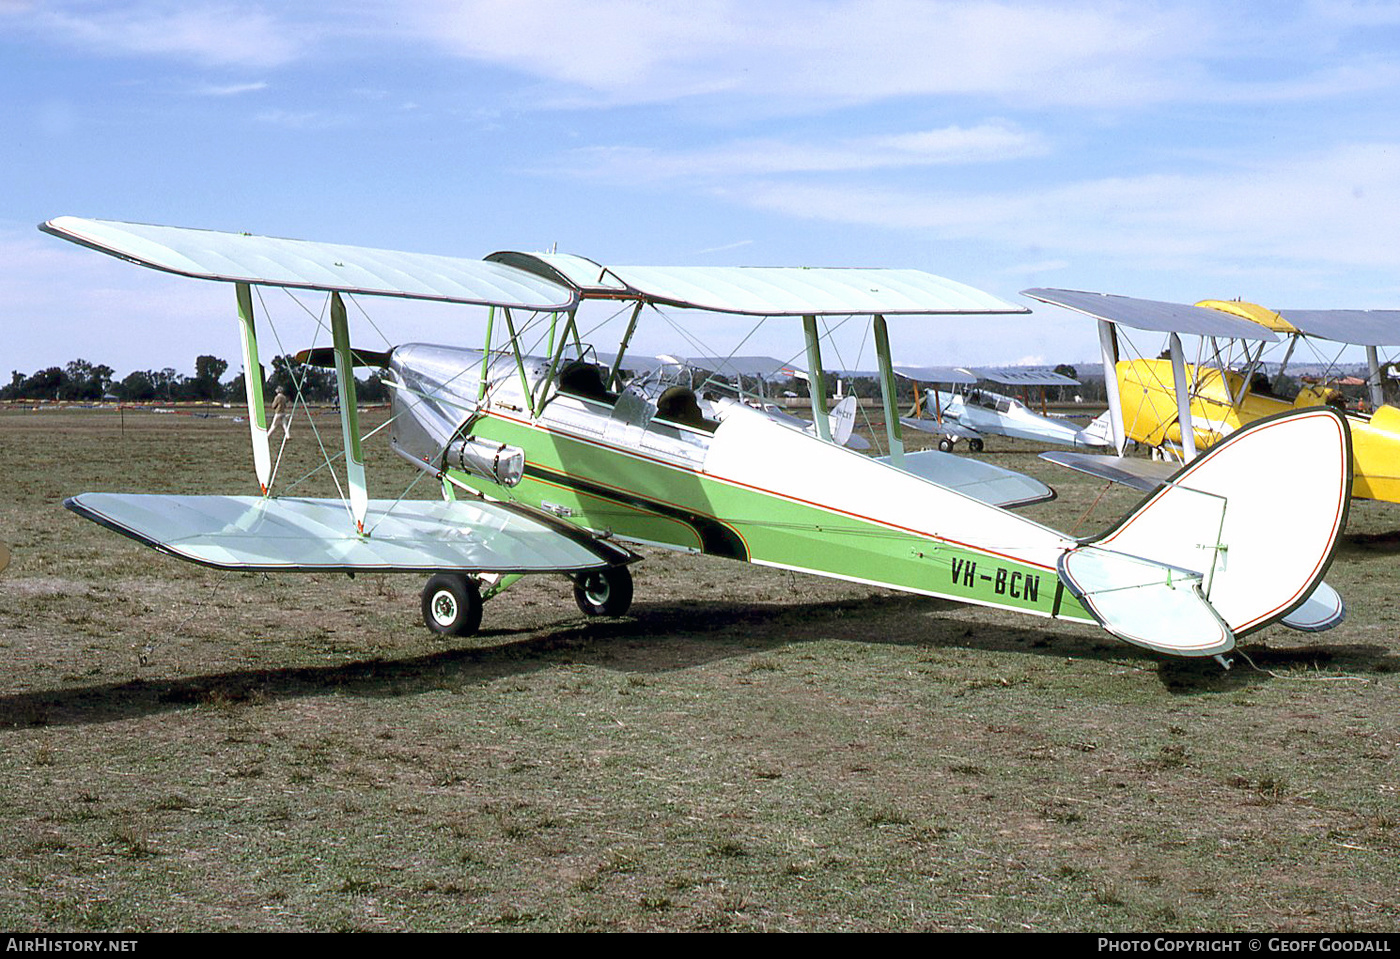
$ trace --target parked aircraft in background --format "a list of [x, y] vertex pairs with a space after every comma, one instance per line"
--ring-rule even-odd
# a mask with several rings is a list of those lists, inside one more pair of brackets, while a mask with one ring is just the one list
[[[918, 400], [913, 415], [902, 419], [903, 425], [940, 436], [939, 450], [950, 452], [958, 439], [965, 439], [971, 452], [981, 452], [985, 447], [985, 437], [995, 435], [1075, 447], [1105, 447], [1109, 445], [1104, 422], [1096, 421], [1082, 428], [1063, 418], [1035, 412], [1023, 400], [977, 385], [985, 381], [1006, 386], [1041, 387], [1043, 397], [1045, 387], [1077, 386], [1080, 382], [1057, 372], [1025, 369], [977, 369], [942, 367], [896, 367], [896, 373], [915, 381]], [[920, 383], [947, 385], [950, 389], [920, 389]]]
[[[1331, 343], [1334, 354], [1341, 343], [1366, 347], [1371, 413], [1345, 412], [1353, 439], [1353, 496], [1400, 503], [1400, 409], [1386, 404], [1382, 386], [1379, 347], [1400, 345], [1400, 311], [1298, 310], [1275, 312], [1248, 302], [1209, 300], [1189, 305], [1078, 291], [1033, 289], [1023, 295], [1097, 318], [1105, 368], [1110, 402], [1111, 429], [1118, 455], [1110, 458], [1055, 452], [1044, 458], [1078, 469], [1146, 489], [1154, 488], [1171, 469], [1121, 454], [1128, 440], [1158, 449], [1185, 463], [1247, 424], [1287, 411], [1330, 404], [1345, 409], [1340, 392], [1323, 385], [1306, 385], [1291, 399], [1275, 396], [1262, 364], [1271, 346], [1277, 354], [1280, 339], [1287, 340], [1275, 377], [1283, 375], [1298, 346], [1316, 339]], [[1132, 357], [1126, 329], [1168, 335], [1166, 358]], [[1180, 336], [1198, 336], [1201, 347], [1195, 363], [1187, 363]]]
[[[769, 395], [768, 383], [796, 379], [811, 383], [808, 373], [789, 362], [766, 356], [734, 356], [730, 357], [662, 355], [658, 357], [661, 367], [638, 386], [658, 397], [664, 389], [683, 385], [696, 393], [703, 408], [728, 399], [734, 399], [775, 419], [816, 435], [815, 421], [803, 419], [792, 414]], [[824, 411], [831, 437], [839, 444], [858, 450], [868, 450], [871, 444], [854, 431], [857, 418], [857, 401], [854, 395], [840, 398], [830, 411]]]

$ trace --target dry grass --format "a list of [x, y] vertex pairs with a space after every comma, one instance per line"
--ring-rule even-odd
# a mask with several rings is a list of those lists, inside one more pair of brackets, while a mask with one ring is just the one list
[[[0, 580], [0, 747], [1, 925], [45, 930], [670, 929], [803, 930], [1394, 929], [1400, 921], [1400, 816], [1397, 812], [1397, 611], [1391, 601], [1400, 511], [1360, 502], [1329, 580], [1348, 598], [1348, 622], [1318, 636], [1274, 628], [1252, 637], [1235, 669], [1146, 655], [1098, 631], [698, 558], [656, 552], [637, 568], [637, 605], [624, 620], [584, 621], [562, 579], [529, 579], [489, 603], [481, 635], [445, 644], [418, 624], [416, 577], [246, 576], [211, 572], [159, 556], [63, 511], [61, 498], [86, 489], [249, 492], [245, 432], [228, 420], [107, 412], [34, 413], [0, 412], [8, 495], [0, 506], [0, 537], [15, 554]], [[1038, 461], [1029, 446], [1003, 441], [995, 461], [1051, 480], [1062, 496], [1032, 512], [1060, 529], [1075, 525], [1101, 487]], [[1081, 532], [1108, 524], [1136, 498], [1110, 490]], [[284, 478], [310, 468], [318, 454], [302, 422]], [[380, 452], [372, 474], [401, 485], [412, 477]]]

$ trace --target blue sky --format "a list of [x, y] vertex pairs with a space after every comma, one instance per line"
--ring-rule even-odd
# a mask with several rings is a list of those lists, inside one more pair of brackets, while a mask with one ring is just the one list
[[[191, 375], [196, 354], [238, 355], [231, 288], [159, 275], [39, 234], [36, 223], [64, 214], [278, 235], [466, 256], [556, 247], [610, 264], [887, 266], [925, 269], [1013, 299], [1031, 285], [1088, 289], [1183, 302], [1237, 296], [1284, 308], [1400, 308], [1400, 3], [1003, 2], [918, 0], [690, 0], [684, 3], [623, 0], [265, 4], [0, 0], [0, 77], [7, 133], [0, 143], [0, 375], [86, 358], [125, 371], [169, 366]], [[896, 359], [909, 364], [1079, 362], [1098, 357], [1093, 325], [1081, 317], [1041, 306], [1030, 317], [891, 321]], [[392, 340], [478, 343], [476, 313], [366, 300], [376, 325]], [[707, 317], [690, 324], [701, 345], [728, 353], [750, 324]], [[743, 351], [795, 355], [798, 331], [778, 322], [749, 339]], [[649, 352], [691, 352], [667, 324], [642, 329], [634, 345]], [[857, 335], [841, 343], [843, 366], [871, 365]], [[354, 331], [370, 348], [384, 345], [369, 325]], [[289, 328], [290, 349], [310, 334]]]

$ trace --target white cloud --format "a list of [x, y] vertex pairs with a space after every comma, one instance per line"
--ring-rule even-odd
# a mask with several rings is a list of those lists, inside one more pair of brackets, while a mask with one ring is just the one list
[[56, 6], [35, 11], [29, 21], [32, 29], [104, 54], [151, 55], [172, 56], [205, 64], [271, 67], [286, 64], [302, 53], [301, 33], [253, 6], [211, 3], [194, 4], [154, 0], [113, 9], [79, 5]]
[[[1182, 100], [1315, 97], [1395, 85], [1397, 77], [1388, 62], [1319, 68], [1317, 58], [1350, 29], [1384, 19], [1384, 9], [1373, 5], [1327, 6], [1284, 17], [1257, 17], [1254, 11], [1193, 2], [1150, 4], [1098, 0], [1077, 3], [986, 0], [839, 0], [749, 3], [744, 0], [691, 0], [685, 4], [624, 0], [471, 0], [429, 0], [394, 11], [394, 24], [417, 42], [435, 45], [455, 56], [491, 63], [543, 80], [550, 86], [532, 91], [537, 104], [569, 106], [665, 102], [709, 94], [778, 112], [911, 96], [983, 96], [1026, 108], [1053, 105], [1113, 107]], [[1286, 61], [1285, 73], [1271, 83], [1237, 82], [1227, 65], [1260, 54]]]
[[259, 112], [255, 117], [256, 122], [296, 130], [319, 130], [334, 129], [348, 125], [352, 122], [349, 116], [316, 111], [292, 111], [276, 109]]
[[566, 172], [624, 182], [686, 178], [712, 178], [722, 180], [739, 176], [867, 170], [943, 164], [973, 163], [1040, 155], [1048, 150], [1042, 138], [1005, 123], [993, 122], [971, 127], [955, 126], [904, 134], [803, 142], [786, 141], [776, 138], [749, 139], [700, 150], [671, 150], [637, 147], [594, 147], [575, 150], [566, 155]]
[[608, 94], [618, 101], [660, 100], [732, 87], [732, 81], [695, 68], [697, 60], [709, 60], [733, 28], [725, 15], [732, 6], [722, 0], [701, 0], [697, 3], [640, 3], [629, 0], [519, 0], [505, 5], [487, 0], [430, 0], [395, 10], [395, 18], [410, 33], [457, 56], [498, 64], [525, 73]]
[[1031, 247], [1166, 267], [1165, 260], [1226, 269], [1253, 259], [1275, 267], [1281, 262], [1400, 269], [1400, 238], [1394, 228], [1394, 211], [1400, 208], [1400, 144], [1342, 145], [1307, 156], [1261, 159], [1250, 169], [1083, 180], [1042, 190], [1012, 188], [976, 193], [923, 192], [826, 182], [818, 184], [765, 180], [731, 188], [725, 194], [735, 202], [792, 216], [918, 232], [946, 240], [987, 240], [1013, 247]]
[[641, 0], [519, 0], [506, 6], [486, 0], [466, 3], [442, 0], [404, 10], [402, 20], [423, 39], [457, 55], [489, 62], [589, 92], [608, 103], [654, 102], [718, 92], [747, 97], [849, 103], [906, 95], [979, 94], [1015, 99], [1019, 103], [1107, 103], [1168, 98], [1182, 86], [1180, 69], [1166, 66], [1196, 48], [1213, 33], [1208, 19], [1191, 12], [1125, 3], [1079, 4], [933, 0], [830, 0], [820, 3], [750, 3], [739, 0], [693, 0], [685, 5]]
[[720, 252], [724, 252], [749, 246], [753, 244], [753, 240], [742, 240], [715, 247], [708, 248], [696, 251], [694, 255], [698, 256], [711, 254]]
[[259, 81], [247, 83], [219, 85], [205, 85], [198, 87], [193, 91], [195, 95], [217, 97], [237, 96], [242, 94], [262, 91], [268, 88], [268, 83]]
[[[1050, 106], [1129, 107], [1160, 102], [1305, 99], [1392, 88], [1400, 82], [1392, 50], [1357, 51], [1349, 41], [1400, 20], [1395, 4], [1322, 0], [1278, 13], [1265, 5], [1239, 7], [1192, 0], [1145, 4], [1121, 0], [694, 0], [685, 3], [632, 0], [421, 0], [404, 4], [320, 3], [251, 7], [220, 0], [136, 0], [119, 6], [63, 0], [33, 5], [0, 0], [0, 13], [21, 29], [103, 54], [164, 56], [216, 65], [270, 68], [293, 63], [334, 37], [338, 54], [350, 57], [412, 56], [431, 63], [431, 51], [501, 67], [540, 82], [516, 91], [516, 103], [555, 107], [664, 103], [693, 97], [722, 96], [730, 108], [785, 114], [902, 97], [969, 96], [994, 99], [1020, 109]], [[1279, 72], [1267, 82], [1242, 80], [1236, 66], [1266, 58]]]

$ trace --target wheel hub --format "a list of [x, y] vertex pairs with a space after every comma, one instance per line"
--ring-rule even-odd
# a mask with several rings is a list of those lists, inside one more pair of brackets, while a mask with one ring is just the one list
[[609, 584], [605, 576], [594, 575], [585, 580], [584, 590], [588, 598], [593, 602], [599, 605], [605, 604], [610, 594]]
[[457, 603], [455, 597], [449, 592], [444, 590], [437, 593], [433, 598], [431, 605], [434, 618], [440, 625], [449, 626], [454, 622], [457, 616]]

